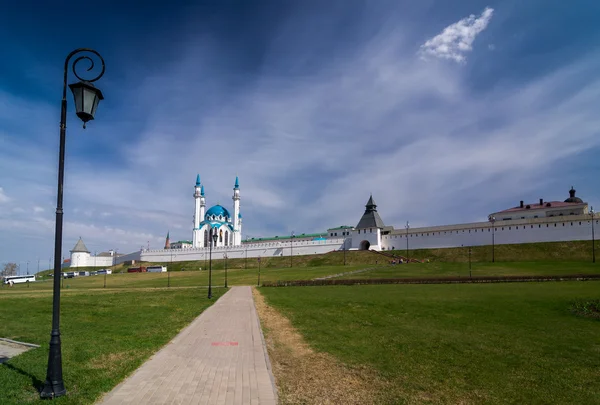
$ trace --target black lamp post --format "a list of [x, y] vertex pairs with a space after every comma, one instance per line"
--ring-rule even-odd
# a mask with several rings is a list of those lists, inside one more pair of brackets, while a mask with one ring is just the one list
[[293, 267], [293, 241], [295, 237], [295, 234], [293, 230], [291, 234], [290, 245], [290, 267]]
[[469, 265], [469, 274], [470, 278], [472, 277], [471, 266], [471, 259], [472, 249], [470, 246], [468, 249]]
[[66, 394], [62, 373], [62, 362], [60, 332], [60, 284], [63, 218], [63, 192], [67, 110], [66, 89], [69, 64], [72, 57], [76, 54], [82, 52], [91, 52], [101, 59], [102, 70], [95, 78], [88, 80], [82, 79], [75, 70], [77, 63], [82, 60], [88, 60], [90, 64], [88, 71], [94, 67], [94, 61], [88, 56], [80, 56], [71, 64], [74, 75], [81, 81], [68, 85], [73, 93], [77, 116], [83, 121], [85, 129], [87, 121], [93, 120], [99, 101], [104, 98], [102, 92], [91, 84], [103, 76], [105, 69], [105, 64], [103, 59], [97, 51], [86, 48], [80, 48], [73, 51], [67, 56], [64, 66], [64, 77], [61, 107], [59, 160], [55, 233], [55, 241], [52, 326], [46, 381], [40, 394], [41, 398], [52, 398], [62, 396]]
[[344, 267], [346, 264], [346, 243], [347, 239], [348, 238], [344, 237], [343, 247], [344, 255]]
[[408, 221], [407, 220], [406, 227], [406, 254], [407, 264], [409, 261], [409, 243], [408, 238], [409, 230], [410, 226]]
[[227, 271], [227, 261], [228, 257], [226, 253], [224, 254], [225, 264], [225, 288], [228, 288]]
[[496, 219], [494, 216], [490, 215], [488, 218], [489, 222], [491, 223], [492, 229], [492, 262], [495, 262], [495, 223]]
[[257, 260], [258, 260], [258, 279], [257, 286], [260, 287], [260, 269], [261, 257], [259, 256]]
[[172, 267], [173, 257], [173, 253], [171, 249], [170, 254], [170, 264], [168, 268], [167, 267], [168, 279], [168, 286], [170, 289], [170, 272]]
[[595, 243], [594, 224], [594, 217], [595, 211], [594, 213], [593, 207], [590, 207], [590, 211], [592, 226], [592, 255], [593, 263], [597, 262], [596, 261], [595, 254]]
[[216, 245], [218, 236], [216, 232], [213, 232], [212, 237], [212, 243], [210, 243], [210, 247], [209, 268], [209, 281], [208, 294], [208, 298], [211, 299], [212, 297], [212, 248], [213, 244]]

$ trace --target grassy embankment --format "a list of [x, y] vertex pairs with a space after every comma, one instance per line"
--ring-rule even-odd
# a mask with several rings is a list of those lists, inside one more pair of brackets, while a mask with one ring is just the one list
[[[495, 263], [506, 262], [557, 261], [562, 262], [582, 262], [591, 261], [591, 241], [572, 241], [570, 242], [558, 242], [523, 244], [507, 245], [495, 245]], [[409, 257], [423, 260], [427, 259], [433, 262], [467, 263], [469, 259], [467, 246], [458, 248], [430, 249], [409, 250]], [[336, 251], [325, 254], [297, 256], [293, 256], [293, 267], [305, 267], [338, 266], [344, 264], [344, 251]], [[364, 251], [345, 251], [346, 265], [372, 265], [385, 263], [389, 260], [384, 256]], [[172, 271], [190, 271], [208, 268], [208, 260], [197, 261], [170, 262], [143, 262], [142, 265], [161, 264], [167, 266]], [[475, 263], [484, 263], [492, 261], [492, 246], [477, 246], [472, 248], [471, 261]], [[282, 257], [261, 257], [261, 269], [290, 267], [290, 256]], [[258, 269], [258, 264], [256, 258], [241, 259], [227, 259], [227, 268], [232, 269]], [[213, 258], [213, 270], [225, 269], [225, 261], [222, 256], [215, 254]], [[129, 265], [122, 264], [110, 267], [114, 272], [126, 272]], [[405, 256], [407, 250], [399, 250], [383, 252]], [[98, 268], [77, 268], [81, 271], [92, 271]], [[51, 270], [45, 270], [38, 274], [45, 277]]]

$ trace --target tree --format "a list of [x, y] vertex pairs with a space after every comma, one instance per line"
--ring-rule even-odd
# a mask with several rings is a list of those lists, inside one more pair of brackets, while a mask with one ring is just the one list
[[16, 263], [6, 263], [0, 271], [0, 276], [10, 276], [17, 275], [17, 267], [18, 267]]

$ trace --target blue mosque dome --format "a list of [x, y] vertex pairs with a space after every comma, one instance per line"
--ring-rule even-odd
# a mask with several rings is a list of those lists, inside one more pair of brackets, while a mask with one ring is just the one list
[[207, 210], [205, 216], [205, 220], [209, 221], [223, 221], [227, 222], [232, 217], [227, 209], [220, 205], [216, 205]]

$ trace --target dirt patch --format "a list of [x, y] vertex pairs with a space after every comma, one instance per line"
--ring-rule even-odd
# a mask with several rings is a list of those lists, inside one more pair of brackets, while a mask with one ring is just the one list
[[254, 299], [264, 333], [273, 372], [279, 392], [280, 404], [378, 404], [386, 402], [381, 396], [387, 384], [378, 376], [376, 372], [365, 367], [357, 368], [344, 365], [329, 354], [316, 352], [306, 343], [301, 335], [294, 329], [289, 320], [274, 309], [266, 304], [264, 297], [253, 287]]
[[89, 363], [89, 368], [94, 369], [101, 369], [114, 370], [121, 367], [124, 362], [128, 362], [135, 357], [131, 352], [119, 352], [113, 353], [103, 354], [93, 359]]

